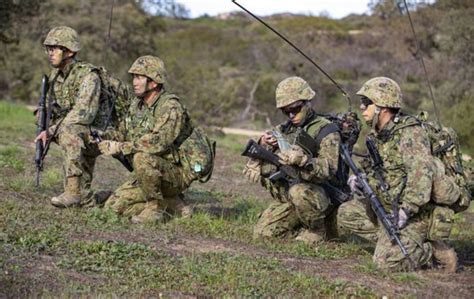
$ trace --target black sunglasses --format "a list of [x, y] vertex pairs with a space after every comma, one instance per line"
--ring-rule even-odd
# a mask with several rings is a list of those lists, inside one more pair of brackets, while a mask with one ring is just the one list
[[299, 113], [303, 107], [304, 106], [304, 102], [301, 102], [294, 106], [293, 105], [289, 107], [285, 107], [281, 109], [282, 112], [287, 115], [293, 114], [294, 115]]
[[373, 104], [373, 100], [372, 102], [369, 98], [365, 97], [361, 97], [360, 102], [360, 104], [366, 108], [371, 105]]

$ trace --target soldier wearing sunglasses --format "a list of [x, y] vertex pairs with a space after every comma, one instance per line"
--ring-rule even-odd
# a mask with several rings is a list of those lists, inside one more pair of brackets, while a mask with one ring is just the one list
[[268, 177], [277, 171], [276, 167], [253, 158], [249, 159], [244, 170], [244, 174], [251, 182], [259, 182], [268, 190], [275, 201], [261, 214], [254, 228], [254, 238], [269, 237], [281, 238], [290, 237], [314, 245], [327, 239], [331, 229], [331, 225], [335, 208], [321, 183], [329, 182], [335, 178], [338, 166], [338, 152], [340, 140], [339, 132], [328, 133], [320, 142], [317, 152], [307, 152], [296, 144], [297, 135], [303, 130], [311, 136], [316, 138], [322, 129], [331, 122], [327, 119], [317, 115], [311, 105], [311, 101], [316, 94], [305, 80], [299, 77], [289, 77], [279, 83], [276, 89], [276, 106], [289, 120], [266, 132], [260, 137], [259, 144], [278, 155], [282, 164], [293, 166], [297, 169], [302, 179], [297, 182], [289, 182], [284, 180], [272, 181]]

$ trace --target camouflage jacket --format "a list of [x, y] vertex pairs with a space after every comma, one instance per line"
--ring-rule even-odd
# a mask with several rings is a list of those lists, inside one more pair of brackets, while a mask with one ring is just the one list
[[98, 115], [100, 101], [101, 83], [98, 73], [94, 71], [95, 67], [90, 64], [77, 60], [68, 65], [64, 70], [54, 69], [51, 74], [50, 79], [50, 91], [53, 101], [52, 112], [52, 122], [48, 132], [54, 133], [60, 120], [64, 118], [61, 125], [68, 126], [72, 125], [100, 127], [101, 119]]
[[126, 130], [125, 141], [122, 145], [122, 152], [126, 155], [142, 152], [159, 155], [176, 162], [179, 161], [177, 150], [179, 146], [191, 133], [193, 128], [187, 112], [185, 108], [180, 102], [178, 97], [164, 90], [153, 99], [152, 103], [149, 107], [140, 99], [136, 98], [132, 103], [125, 121], [125, 128]]
[[429, 138], [426, 132], [419, 124], [415, 118], [408, 116], [397, 117], [391, 121], [379, 132], [369, 134], [369, 138], [372, 137], [378, 150], [383, 163], [383, 180], [388, 186], [388, 192], [382, 192], [377, 186], [381, 184], [376, 180], [374, 170], [365, 168], [369, 177], [369, 181], [373, 188], [377, 193], [387, 211], [391, 211], [393, 207], [393, 202], [399, 199], [398, 203], [395, 206], [401, 207], [413, 214], [417, 214], [421, 207], [430, 201], [432, 187], [432, 179], [434, 171], [432, 161]]
[[[311, 163], [313, 167], [311, 171], [305, 170], [301, 170], [302, 178], [307, 181], [313, 183], [320, 183], [324, 181], [335, 181], [337, 173], [339, 157], [339, 153], [340, 137], [338, 133], [331, 133], [322, 139], [320, 145], [319, 152], [312, 155]], [[323, 127], [331, 123], [330, 121], [325, 118], [319, 116], [313, 112], [306, 122], [302, 129], [306, 131], [310, 136], [316, 137]], [[290, 121], [277, 126], [276, 128], [291, 145], [295, 144], [298, 133], [298, 127], [294, 126]], [[265, 167], [265, 166], [263, 170], [265, 172]]]

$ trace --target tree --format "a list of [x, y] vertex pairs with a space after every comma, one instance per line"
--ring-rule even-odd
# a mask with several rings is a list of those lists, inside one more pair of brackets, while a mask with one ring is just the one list
[[9, 43], [18, 42], [18, 31], [17, 29], [18, 25], [26, 19], [32, 17], [38, 13], [41, 2], [40, 0], [25, 0], [21, 1], [17, 0], [2, 0], [0, 3], [0, 42], [5, 43]]

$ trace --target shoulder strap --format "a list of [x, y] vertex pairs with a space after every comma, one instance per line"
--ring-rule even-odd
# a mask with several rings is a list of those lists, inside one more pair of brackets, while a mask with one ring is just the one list
[[396, 125], [392, 131], [392, 133], [393, 133], [399, 130], [403, 129], [407, 127], [415, 126], [419, 126], [422, 124], [421, 120], [420, 120], [414, 116], [407, 115], [407, 116], [402, 117], [401, 121]]
[[165, 102], [169, 100], [174, 99], [179, 102], [180, 102], [181, 104], [180, 99], [177, 95], [165, 92], [164, 94], [160, 95], [160, 99], [158, 104], [154, 106], [153, 110], [153, 114], [155, 113], [156, 109], [157, 109], [162, 106]]
[[319, 148], [322, 141], [325, 137], [332, 133], [340, 132], [339, 128], [336, 124], [332, 123], [329, 123], [323, 127], [315, 137], [315, 140], [318, 145], [318, 149]]

